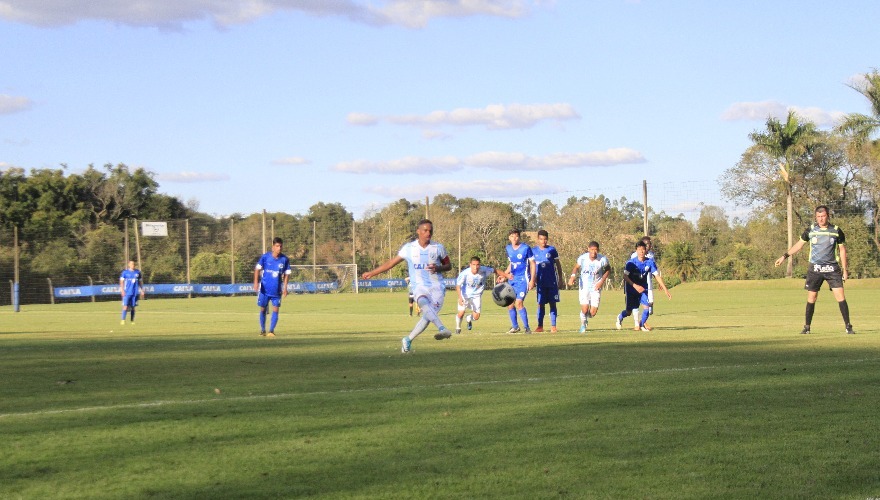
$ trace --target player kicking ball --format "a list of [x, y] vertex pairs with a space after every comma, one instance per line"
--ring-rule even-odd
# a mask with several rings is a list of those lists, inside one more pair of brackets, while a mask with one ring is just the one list
[[642, 311], [640, 320], [634, 331], [649, 331], [653, 329], [647, 325], [647, 320], [650, 313], [651, 304], [648, 292], [648, 285], [647, 281], [649, 276], [655, 277], [658, 284], [670, 300], [671, 295], [662, 278], [654, 260], [646, 257], [647, 247], [644, 241], [639, 241], [636, 245], [636, 257], [627, 262], [624, 269], [625, 308], [617, 317], [616, 328], [620, 331], [622, 319], [632, 314], [632, 310], [642, 307]]
[[467, 309], [471, 309], [471, 314], [466, 316], [467, 330], [471, 330], [473, 322], [480, 318], [481, 311], [482, 295], [485, 289], [486, 279], [494, 274], [501, 280], [513, 277], [498, 269], [481, 265], [481, 259], [477, 256], [473, 256], [470, 261], [469, 266], [460, 273], [456, 280], [456, 289], [458, 297], [458, 311], [456, 317], [456, 334], [461, 334], [461, 323]]

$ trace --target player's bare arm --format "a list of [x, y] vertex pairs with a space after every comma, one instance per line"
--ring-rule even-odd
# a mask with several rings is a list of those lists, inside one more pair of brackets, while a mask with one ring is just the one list
[[569, 286], [573, 286], [577, 276], [578, 271], [579, 271], [581, 266], [577, 263], [572, 270], [568, 283]]
[[841, 244], [838, 246], [839, 250], [840, 263], [842, 274], [842, 278], [845, 282], [848, 278], [848, 267], [847, 254], [846, 250], [845, 245]]
[[795, 255], [803, 247], [806, 242], [803, 240], [799, 240], [780, 257], [775, 261], [775, 267], [779, 267], [785, 260], [791, 256]]
[[671, 300], [671, 294], [664, 282], [660, 274], [659, 273], [654, 275], [654, 276], [657, 280], [657, 281], [661, 288], [669, 299]]

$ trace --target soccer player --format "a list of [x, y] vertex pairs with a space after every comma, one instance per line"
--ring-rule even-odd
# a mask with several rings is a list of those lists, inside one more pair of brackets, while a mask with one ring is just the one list
[[809, 334], [816, 301], [823, 282], [827, 282], [838, 304], [845, 326], [845, 332], [850, 335], [855, 333], [851, 324], [848, 305], [845, 296], [843, 284], [848, 276], [847, 252], [845, 246], [845, 235], [840, 227], [830, 224], [828, 206], [820, 205], [815, 210], [815, 223], [811, 224], [802, 234], [800, 239], [779, 258], [774, 262], [777, 268], [789, 257], [797, 253], [806, 243], [810, 242], [809, 265], [804, 288], [808, 291], [805, 318], [805, 324], [801, 334]]
[[640, 240], [636, 245], [636, 257], [627, 262], [624, 269], [625, 309], [617, 316], [616, 327], [619, 331], [623, 318], [632, 314], [633, 309], [638, 311], [639, 305], [643, 306], [640, 320], [634, 331], [649, 331], [653, 329], [647, 325], [650, 304], [648, 296], [647, 282], [649, 275], [653, 275], [664, 292], [670, 300], [671, 295], [662, 278], [654, 260], [646, 257], [647, 247], [645, 242]]
[[[654, 301], [653, 290], [653, 281], [650, 274], [647, 279], [647, 293], [649, 304], [648, 310], [650, 315], [653, 314], [653, 305]], [[646, 257], [649, 259], [655, 259], [655, 254], [653, 251], [653, 244], [651, 238], [647, 235], [641, 238], [641, 241], [645, 242], [646, 246]], [[639, 320], [638, 307], [632, 310], [634, 322], [634, 327], [639, 327]], [[637, 257], [636, 252], [633, 252], [630, 258], [633, 259]]]
[[[257, 304], [260, 309], [259, 319], [260, 329], [260, 335], [271, 338], [275, 337], [274, 331], [277, 324], [281, 300], [288, 295], [288, 283], [291, 271], [288, 257], [282, 253], [283, 247], [283, 240], [279, 237], [274, 237], [272, 250], [262, 255], [255, 266], [253, 287], [258, 294]], [[268, 334], [266, 330], [266, 323], [267, 307], [271, 301], [272, 307], [272, 314]]]
[[408, 336], [402, 338], [402, 353], [411, 352], [411, 342], [432, 323], [438, 328], [438, 333], [433, 337], [437, 340], [448, 339], [452, 334], [442, 323], [439, 316], [445, 297], [445, 285], [442, 273], [451, 269], [451, 262], [444, 245], [431, 239], [433, 232], [433, 223], [427, 219], [418, 221], [416, 233], [418, 238], [403, 245], [397, 254], [378, 267], [362, 274], [362, 279], [369, 279], [391, 269], [403, 261], [407, 262], [410, 281], [410, 287], [423, 315]]
[[481, 300], [485, 287], [487, 278], [493, 274], [498, 276], [501, 280], [512, 277], [499, 269], [481, 265], [481, 259], [477, 256], [473, 256], [470, 261], [469, 267], [461, 271], [456, 280], [456, 289], [458, 297], [458, 311], [456, 317], [456, 334], [461, 334], [461, 323], [467, 309], [470, 308], [472, 312], [466, 319], [468, 331], [472, 329], [472, 323], [480, 318], [481, 310]]
[[507, 333], [514, 334], [520, 332], [517, 316], [521, 319], [526, 335], [531, 333], [528, 321], [528, 315], [524, 303], [525, 296], [535, 285], [535, 264], [531, 247], [520, 242], [520, 229], [511, 229], [508, 238], [510, 242], [505, 248], [510, 262], [505, 272], [513, 277], [509, 282], [516, 293], [515, 302], [508, 307], [512, 327]]
[[587, 328], [589, 319], [596, 316], [601, 301], [601, 291], [610, 273], [610, 266], [606, 257], [599, 253], [599, 242], [591, 241], [588, 245], [588, 251], [578, 257], [569, 279], [569, 285], [574, 285], [574, 281], [578, 277], [579, 301], [581, 308], [580, 316], [581, 324], [580, 333], [585, 333]]
[[542, 229], [538, 231], [537, 244], [532, 250], [534, 259], [536, 291], [538, 308], [536, 333], [544, 331], [543, 326], [545, 314], [545, 306], [549, 304], [550, 311], [551, 333], [557, 333], [557, 304], [560, 300], [559, 290], [564, 287], [563, 272], [558, 253], [555, 247], [548, 244], [549, 235], [547, 231]]
[[130, 319], [131, 325], [134, 325], [135, 315], [135, 309], [137, 305], [138, 297], [144, 298], [145, 292], [142, 281], [142, 272], [136, 268], [135, 262], [132, 260], [128, 262], [127, 269], [123, 270], [120, 276], [120, 291], [122, 299], [122, 306], [121, 325], [125, 325], [127, 311], [131, 310]]

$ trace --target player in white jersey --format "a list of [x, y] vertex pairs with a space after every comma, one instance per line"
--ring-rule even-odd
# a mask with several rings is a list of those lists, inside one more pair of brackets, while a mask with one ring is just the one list
[[[649, 315], [653, 314], [653, 304], [654, 300], [653, 291], [653, 277], [649, 273], [647, 280], [647, 294], [650, 305], [648, 307]], [[653, 251], [653, 246], [651, 238], [647, 236], [642, 237], [640, 241], [644, 242], [646, 246], [646, 253], [645, 257], [648, 259], [655, 259], [655, 254]], [[632, 315], [634, 319], [634, 324], [637, 329], [639, 326], [639, 313], [638, 308], [632, 310]], [[632, 252], [630, 259], [633, 259], [637, 258], [637, 252]]]
[[588, 251], [577, 258], [576, 262], [569, 279], [569, 286], [574, 285], [575, 279], [579, 277], [579, 302], [581, 306], [580, 318], [581, 322], [580, 333], [585, 333], [588, 325], [588, 320], [597, 314], [601, 298], [601, 290], [607, 280], [610, 272], [610, 268], [607, 258], [603, 255], [598, 253], [599, 249], [599, 242], [591, 241], [588, 245]]
[[472, 329], [472, 323], [480, 318], [481, 310], [481, 300], [488, 277], [494, 274], [502, 280], [513, 277], [498, 269], [481, 265], [481, 259], [477, 256], [473, 256], [470, 261], [469, 267], [461, 271], [456, 281], [456, 289], [458, 297], [458, 312], [456, 318], [456, 334], [461, 333], [461, 322], [467, 309], [471, 309], [472, 313], [466, 317], [468, 331]]
[[441, 340], [451, 337], [451, 332], [444, 326], [439, 317], [445, 295], [445, 285], [442, 273], [451, 269], [451, 262], [444, 246], [430, 239], [433, 233], [433, 224], [430, 220], [424, 219], [417, 224], [417, 239], [403, 245], [397, 254], [378, 267], [362, 274], [362, 279], [369, 279], [391, 269], [403, 261], [407, 262], [410, 281], [409, 286], [422, 312], [422, 316], [410, 334], [402, 339], [402, 353], [408, 353], [411, 349], [411, 342], [432, 323], [439, 329], [434, 339]]

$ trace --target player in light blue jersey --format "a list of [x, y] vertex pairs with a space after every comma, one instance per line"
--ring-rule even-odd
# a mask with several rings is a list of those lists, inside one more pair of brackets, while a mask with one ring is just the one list
[[507, 332], [512, 334], [520, 332], [517, 315], [522, 322], [526, 335], [531, 333], [528, 321], [528, 315], [524, 303], [525, 296], [535, 285], [535, 263], [531, 247], [520, 241], [520, 229], [511, 229], [508, 237], [510, 242], [506, 247], [506, 252], [510, 262], [505, 272], [513, 276], [510, 283], [516, 293], [515, 302], [508, 307], [512, 328]]
[[488, 266], [481, 265], [481, 259], [477, 256], [472, 256], [468, 267], [461, 271], [456, 280], [456, 289], [458, 297], [458, 312], [456, 316], [456, 334], [461, 333], [461, 323], [467, 309], [470, 308], [472, 312], [466, 319], [468, 331], [472, 329], [472, 323], [480, 318], [481, 310], [481, 299], [489, 276], [496, 275], [501, 280], [511, 278], [505, 272]]
[[432, 240], [433, 224], [430, 220], [424, 219], [417, 224], [417, 239], [403, 245], [397, 254], [378, 267], [362, 274], [362, 279], [369, 279], [391, 269], [403, 261], [407, 262], [410, 281], [410, 287], [423, 315], [408, 336], [402, 338], [402, 353], [411, 352], [411, 342], [432, 323], [439, 329], [434, 339], [441, 340], [451, 337], [451, 332], [444, 326], [439, 317], [445, 296], [445, 285], [442, 273], [451, 269], [451, 261], [443, 245]]
[[135, 261], [129, 261], [127, 269], [123, 270], [120, 276], [120, 291], [122, 299], [122, 308], [121, 325], [125, 325], [127, 311], [130, 311], [130, 322], [134, 326], [135, 314], [135, 310], [138, 300], [138, 294], [142, 298], [144, 298], [145, 291], [143, 287], [141, 270], [136, 269]]
[[[647, 296], [649, 304], [648, 309], [649, 315], [653, 314], [653, 305], [654, 301], [653, 290], [653, 280], [650, 274], [647, 278]], [[655, 254], [653, 251], [653, 245], [652, 240], [648, 235], [641, 237], [641, 241], [645, 243], [646, 247], [646, 257], [649, 259], [655, 259]], [[639, 312], [637, 306], [632, 312], [634, 323], [634, 328], [639, 328]], [[630, 259], [634, 259], [638, 256], [635, 251], [631, 254]]]
[[625, 309], [617, 316], [616, 327], [619, 331], [623, 318], [628, 316], [641, 305], [643, 309], [640, 320], [634, 330], [649, 331], [653, 329], [646, 324], [648, 318], [650, 305], [648, 297], [647, 281], [649, 276], [653, 275], [664, 292], [671, 300], [671, 295], [661, 276], [654, 260], [646, 257], [647, 250], [645, 242], [640, 240], [636, 246], [637, 257], [628, 261], [625, 266], [624, 273]]
[[578, 278], [579, 300], [581, 307], [580, 319], [581, 323], [580, 333], [585, 333], [588, 325], [588, 320], [597, 314], [601, 298], [601, 291], [610, 273], [610, 266], [606, 257], [599, 253], [599, 242], [591, 241], [588, 245], [588, 251], [578, 257], [569, 279], [569, 285], [574, 285], [575, 279]]
[[[260, 335], [271, 338], [275, 337], [274, 331], [278, 321], [281, 300], [288, 295], [288, 283], [291, 271], [288, 257], [282, 253], [283, 247], [283, 240], [276, 236], [273, 240], [272, 250], [262, 255], [255, 266], [253, 288], [259, 294], [257, 303], [260, 308], [259, 322], [260, 326]], [[268, 334], [266, 330], [266, 323], [267, 307], [271, 301], [272, 307], [272, 313]]]
[[559, 290], [565, 286], [562, 280], [563, 272], [558, 253], [555, 247], [548, 244], [549, 235], [547, 231], [542, 229], [538, 231], [537, 239], [538, 245], [532, 248], [534, 258], [536, 291], [538, 308], [536, 333], [544, 331], [543, 326], [545, 314], [545, 306], [549, 304], [550, 311], [551, 333], [557, 333], [557, 318], [558, 314], [556, 305], [560, 300]]

